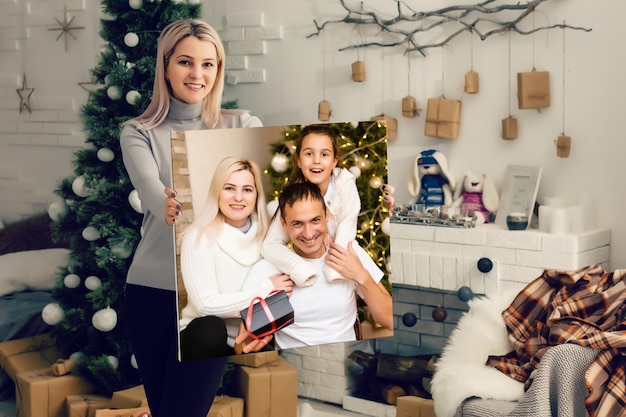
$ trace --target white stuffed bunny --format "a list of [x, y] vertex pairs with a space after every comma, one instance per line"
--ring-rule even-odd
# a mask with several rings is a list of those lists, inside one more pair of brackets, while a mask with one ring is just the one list
[[483, 173], [471, 171], [467, 171], [460, 186], [455, 191], [452, 207], [459, 207], [467, 209], [475, 214], [477, 225], [490, 221], [490, 214], [497, 212], [499, 204], [499, 196], [493, 183], [487, 175]]
[[431, 149], [422, 151], [420, 155], [416, 157], [409, 183], [409, 191], [412, 196], [416, 197], [415, 204], [423, 204], [427, 207], [438, 206], [448, 206], [452, 204], [455, 181], [454, 177], [449, 174], [446, 157], [440, 152]]

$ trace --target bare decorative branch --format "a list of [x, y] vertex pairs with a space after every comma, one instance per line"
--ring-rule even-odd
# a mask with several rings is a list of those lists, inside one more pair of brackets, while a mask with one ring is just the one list
[[[540, 5], [549, 0], [531, 0], [526, 3], [506, 4], [489, 6], [497, 0], [486, 0], [480, 3], [472, 5], [459, 5], [426, 12], [415, 11], [402, 0], [393, 0], [396, 4], [397, 12], [396, 16], [390, 19], [382, 19], [374, 12], [361, 9], [355, 10], [346, 5], [345, 0], [338, 0], [347, 13], [342, 19], [328, 20], [320, 24], [314, 19], [316, 32], [309, 34], [307, 38], [319, 35], [328, 25], [340, 23], [378, 27], [380, 31], [390, 34], [393, 39], [387, 40], [362, 42], [340, 48], [339, 51], [370, 47], [393, 47], [408, 44], [405, 53], [416, 51], [426, 57], [425, 51], [430, 48], [445, 46], [453, 39], [465, 32], [472, 32], [483, 40], [495, 34], [501, 34], [512, 31], [522, 35], [528, 35], [536, 32], [559, 28], [577, 30], [588, 32], [593, 29], [568, 25], [564, 23], [538, 27], [528, 30], [520, 29], [521, 22], [533, 13]], [[453, 25], [453, 30], [448, 37], [440, 41], [426, 44], [420, 44], [417, 39], [417, 35], [443, 25]], [[509, 20], [498, 20], [488, 16], [519, 11], [519, 15]], [[417, 23], [417, 26], [409, 30], [401, 29], [396, 26], [408, 23]], [[486, 30], [481, 28], [487, 26]]]

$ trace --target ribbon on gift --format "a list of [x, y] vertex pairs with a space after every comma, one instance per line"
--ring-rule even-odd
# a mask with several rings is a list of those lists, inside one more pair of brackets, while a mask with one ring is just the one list
[[70, 373], [75, 364], [74, 360], [70, 359], [58, 359], [51, 367], [52, 373], [57, 376], [61, 376]]
[[49, 364], [51, 364], [56, 360], [48, 358], [45, 354], [45, 350], [54, 347], [54, 344], [50, 344], [45, 340], [37, 341], [34, 336], [30, 336], [33, 341], [33, 344], [27, 346], [24, 350], [12, 353], [5, 356], [6, 360], [0, 365], [0, 372], [2, 372], [7, 363], [9, 358], [12, 357], [28, 353], [32, 353], [39, 352], [41, 357]]
[[[251, 300], [247, 313], [246, 318], [246, 330], [250, 329], [252, 324], [253, 307], [255, 303], [259, 303], [265, 312], [269, 320], [271, 325], [271, 329], [259, 335], [255, 335], [255, 334], [248, 331], [249, 336], [256, 340], [258, 340], [264, 337], [272, 334], [281, 329], [291, 322], [288, 321], [277, 327], [276, 325], [276, 321], [265, 299], [261, 297], [257, 296]], [[280, 291], [273, 290], [269, 293], [268, 297]]]

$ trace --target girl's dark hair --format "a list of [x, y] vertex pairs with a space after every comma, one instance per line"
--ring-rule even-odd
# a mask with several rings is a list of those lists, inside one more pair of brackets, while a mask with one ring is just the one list
[[321, 124], [311, 124], [313, 125], [308, 125], [302, 128], [295, 144], [296, 148], [293, 156], [292, 167], [293, 165], [292, 173], [289, 179], [288, 184], [300, 183], [306, 181], [306, 180], [302, 172], [297, 163], [297, 158], [299, 158], [302, 147], [303, 140], [310, 134], [324, 135], [330, 138], [332, 146], [332, 150], [335, 158], [339, 158], [339, 150], [337, 133], [329, 125]]

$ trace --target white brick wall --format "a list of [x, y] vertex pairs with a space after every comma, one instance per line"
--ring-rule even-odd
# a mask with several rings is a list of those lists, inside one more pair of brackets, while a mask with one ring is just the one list
[[349, 370], [350, 366], [348, 356], [353, 350], [360, 350], [373, 353], [373, 341], [359, 341], [361, 342], [339, 343], [284, 350], [280, 351], [281, 356], [291, 363], [298, 371], [298, 395], [300, 396], [336, 404], [342, 404], [344, 396], [349, 395], [354, 383], [351, 378]]
[[253, 61], [250, 57], [258, 58], [267, 54], [267, 41], [280, 40], [283, 36], [282, 26], [265, 26], [265, 21], [263, 13], [237, 13], [226, 15], [226, 27], [220, 31], [220, 36], [227, 51], [226, 84], [235, 85], [245, 83], [262, 83], [266, 81], [266, 71], [259, 59]]
[[[468, 286], [477, 294], [492, 294], [501, 289], [520, 289], [527, 283], [540, 275], [545, 268], [572, 270], [588, 265], [597, 263], [609, 268], [611, 230], [596, 230], [574, 235], [553, 235], [535, 230], [519, 231], [510, 231], [492, 224], [467, 229], [391, 223], [392, 273], [391, 282], [453, 291], [462, 286]], [[477, 269], [478, 260], [483, 257], [492, 260], [493, 269], [485, 274]]]

